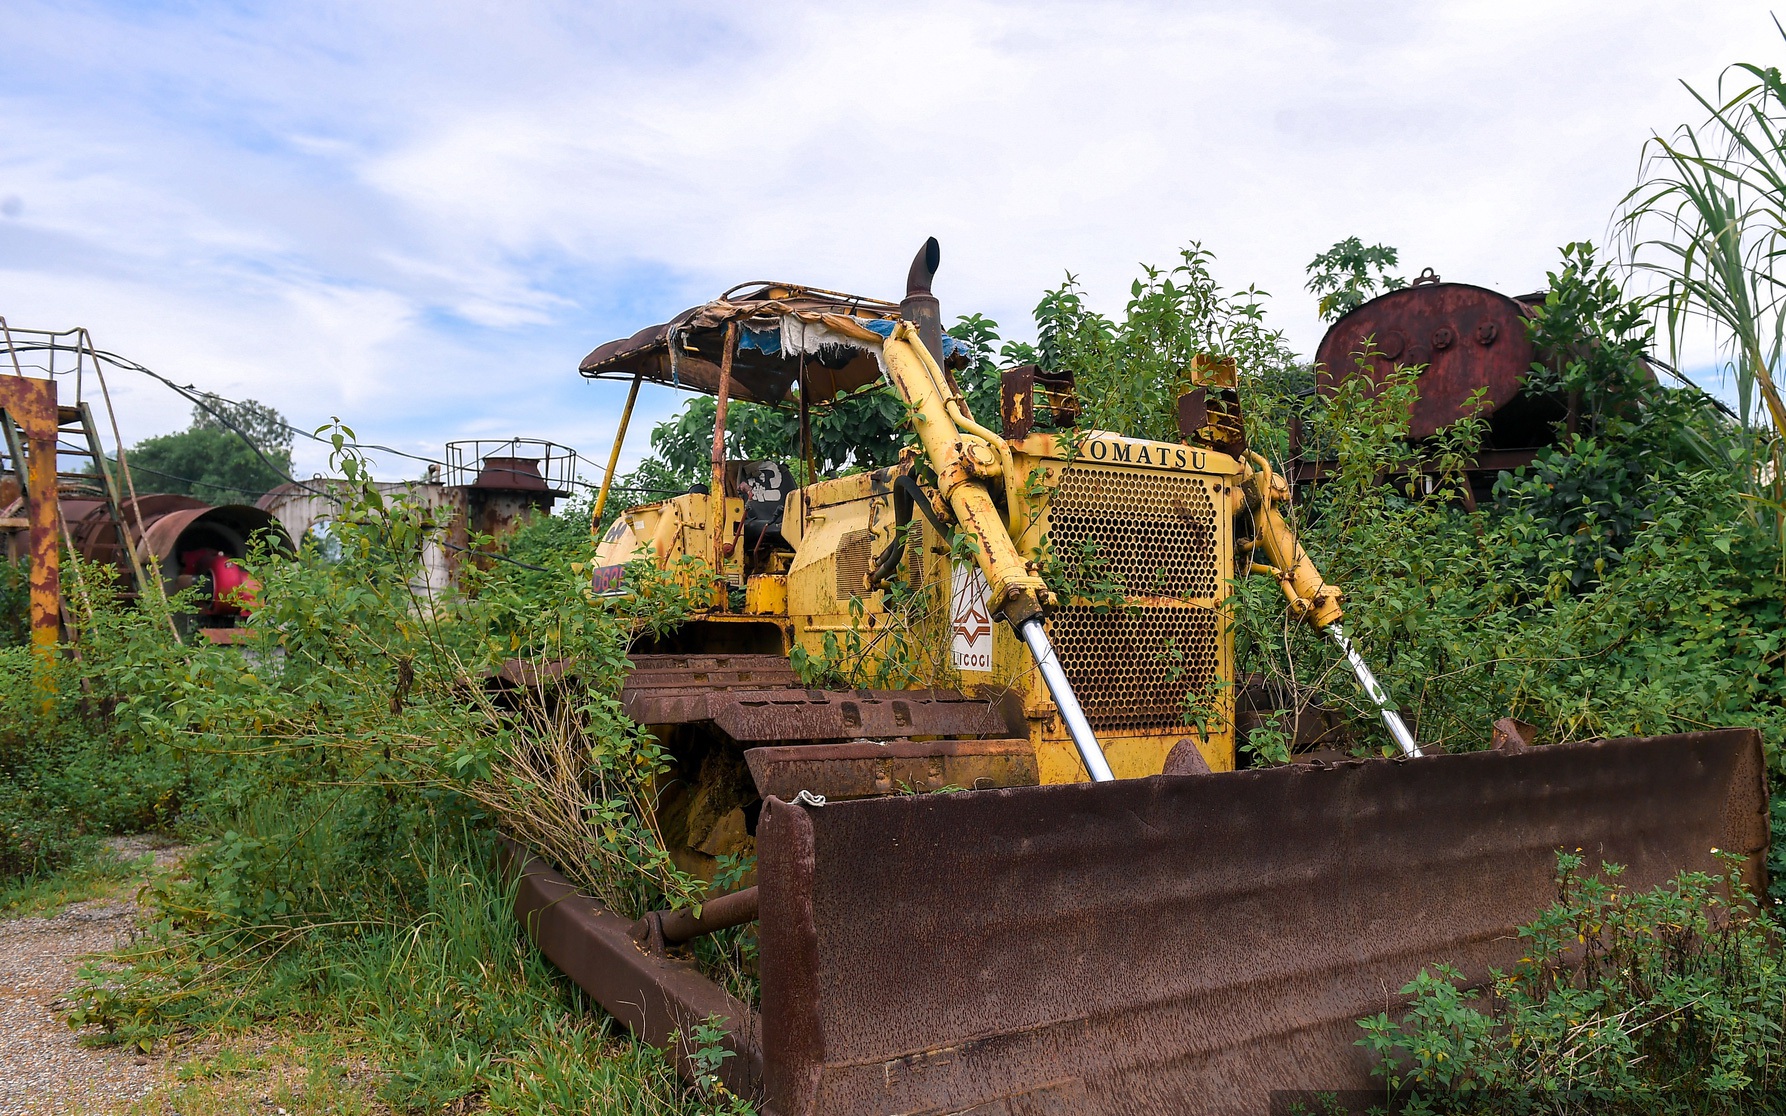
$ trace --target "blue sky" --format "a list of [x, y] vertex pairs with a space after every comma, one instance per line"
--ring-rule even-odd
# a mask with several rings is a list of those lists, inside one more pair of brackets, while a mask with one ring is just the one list
[[[749, 278], [782, 278], [894, 298], [912, 252], [927, 234], [942, 239], [944, 312], [985, 312], [1022, 337], [1036, 296], [1071, 268], [1105, 306], [1119, 305], [1139, 261], [1165, 261], [1192, 238], [1215, 250], [1223, 282], [1273, 291], [1271, 317], [1306, 352], [1321, 335], [1301, 270], [1313, 254], [1348, 234], [1399, 246], [1404, 264], [1515, 293], [1538, 287], [1564, 241], [1606, 238], [1609, 212], [1634, 180], [1643, 139], [1695, 115], [1679, 78], [1709, 88], [1724, 63], [1782, 55], [1766, 5], [1747, 3], [1236, 3], [789, 5], [474, 3], [8, 3], [9, 58], [0, 72], [0, 314], [16, 327], [90, 327], [96, 342], [186, 383], [273, 403], [301, 426], [341, 416], [366, 438], [432, 456], [452, 437], [546, 436], [604, 457], [623, 392], [575, 376], [583, 353]], [[114, 387], [127, 440], [184, 426], [187, 407], [164, 388], [120, 376]], [[681, 400], [663, 390], [644, 397], [634, 445]], [[303, 472], [324, 468], [321, 455], [299, 447]]]

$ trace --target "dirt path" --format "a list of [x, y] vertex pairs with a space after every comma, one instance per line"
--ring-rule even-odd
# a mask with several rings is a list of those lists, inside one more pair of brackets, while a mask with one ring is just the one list
[[[70, 904], [50, 917], [25, 917], [0, 921], [0, 1116], [59, 1116], [105, 1112], [144, 1096], [165, 1079], [168, 1064], [119, 1051], [83, 1048], [65, 1020], [66, 995], [75, 982], [82, 955], [116, 947], [127, 938], [135, 923], [134, 883], [128, 883], [116, 895]], [[153, 854], [157, 868], [171, 865], [184, 850], [153, 837], [130, 837], [109, 842], [118, 855], [132, 859]]]

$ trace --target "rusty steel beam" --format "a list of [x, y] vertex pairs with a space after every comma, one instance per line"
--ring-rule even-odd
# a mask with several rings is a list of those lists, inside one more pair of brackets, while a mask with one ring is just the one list
[[57, 434], [59, 426], [55, 384], [52, 380], [0, 375], [0, 411], [23, 431], [28, 469], [25, 481], [28, 528], [31, 644], [44, 659], [52, 655], [60, 634], [59, 508], [57, 484]]
[[[718, 388], [716, 396], [716, 415], [711, 457], [711, 476], [708, 513], [711, 542], [711, 566], [715, 579], [723, 579], [729, 541], [727, 536], [726, 445], [726, 427], [734, 357], [737, 348], [738, 322], [728, 321], [725, 327]], [[720, 601], [727, 599], [722, 588]], [[669, 344], [677, 344], [673, 336]]]
[[981, 736], [1006, 733], [1007, 726], [1000, 708], [985, 700], [943, 690], [834, 692], [791, 688], [715, 690], [701, 686], [633, 688], [629, 685], [620, 695], [625, 715], [640, 724], [657, 725], [710, 722], [736, 741], [756, 743], [801, 740], [845, 741], [862, 737]]
[[797, 685], [798, 677], [785, 655], [774, 654], [698, 655], [661, 654], [637, 654], [628, 656], [634, 668], [623, 684], [627, 692], [657, 691], [700, 692], [731, 689], [763, 689]]
[[694, 1029], [712, 1018], [725, 1029], [724, 1046], [737, 1056], [726, 1058], [716, 1072], [727, 1088], [744, 1097], [755, 1097], [760, 1087], [762, 1068], [755, 1019], [749, 1008], [686, 964], [647, 951], [632, 935], [633, 923], [599, 906], [543, 860], [506, 838], [499, 847], [503, 875], [515, 883], [514, 913], [534, 942], [553, 963], [641, 1040], [667, 1051], [683, 1078], [693, 1080], [698, 1072], [691, 1061]]
[[846, 740], [863, 737], [925, 736], [981, 736], [1008, 731], [1001, 710], [991, 703], [949, 691], [861, 691], [841, 692], [788, 690], [716, 693], [707, 697], [707, 718], [734, 740], [749, 742], [788, 740]]
[[1516, 931], [1554, 900], [1557, 849], [1627, 865], [1622, 883], [1645, 890], [1684, 870], [1721, 870], [1714, 847], [1743, 855], [1750, 883], [1760, 891], [1769, 837], [1760, 735], [1747, 729], [1448, 756], [843, 802], [815, 808], [770, 799], [758, 827], [765, 1116], [855, 1116], [955, 1112], [1126, 1116], [1146, 1112], [1266, 1114], [1292, 1090], [1379, 1090], [1355, 1020], [1401, 1006], [1397, 991], [1428, 964], [1454, 962], [1474, 981], [1520, 958]]

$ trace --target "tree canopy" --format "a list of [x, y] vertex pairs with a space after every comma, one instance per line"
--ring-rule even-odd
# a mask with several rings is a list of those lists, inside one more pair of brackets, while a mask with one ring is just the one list
[[138, 490], [191, 495], [215, 504], [251, 503], [290, 476], [293, 434], [279, 411], [252, 399], [234, 403], [207, 393], [195, 407], [187, 430], [148, 438], [129, 449], [128, 460]]

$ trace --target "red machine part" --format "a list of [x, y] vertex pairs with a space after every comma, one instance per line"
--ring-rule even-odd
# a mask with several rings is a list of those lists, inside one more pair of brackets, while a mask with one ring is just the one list
[[135, 548], [143, 561], [159, 571], [170, 594], [188, 586], [198, 577], [210, 578], [214, 592], [199, 614], [215, 625], [229, 626], [252, 610], [258, 585], [238, 563], [248, 554], [256, 539], [265, 538], [275, 552], [291, 553], [293, 548], [282, 527], [269, 511], [242, 505], [211, 506], [190, 496], [150, 493], [122, 505], [124, 538], [104, 503], [96, 501], [62, 500], [62, 512], [77, 550], [88, 560], [109, 563], [117, 570], [122, 583], [134, 590], [126, 547]]
[[211, 548], [198, 548], [185, 552], [181, 557], [182, 575], [189, 577], [209, 577], [212, 600], [200, 611], [209, 616], [243, 616], [252, 610], [259, 585], [242, 566], [225, 554]]

